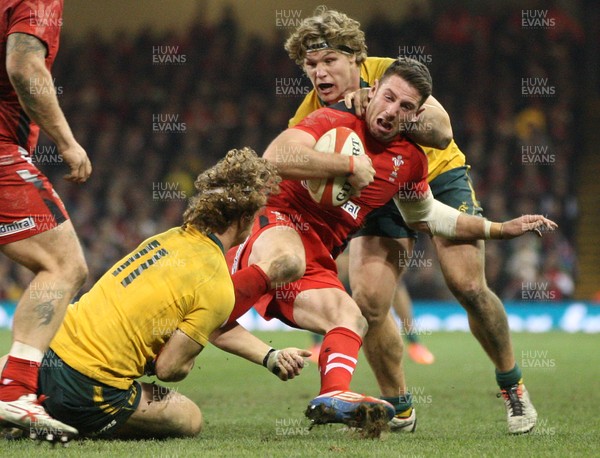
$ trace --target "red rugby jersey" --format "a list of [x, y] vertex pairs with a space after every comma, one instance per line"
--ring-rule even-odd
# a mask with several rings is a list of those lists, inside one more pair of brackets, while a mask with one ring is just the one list
[[334, 106], [320, 109], [310, 114], [294, 127], [309, 133], [317, 140], [328, 131], [336, 127], [345, 126], [355, 131], [361, 139], [365, 148], [365, 152], [371, 159], [376, 173], [374, 182], [361, 191], [360, 197], [353, 197], [341, 207], [328, 207], [318, 204], [310, 197], [305, 183], [295, 180], [285, 180], [280, 184], [281, 192], [270, 197], [267, 205], [288, 213], [293, 212], [298, 213], [318, 234], [329, 251], [336, 255], [344, 244], [348, 236], [360, 228], [365, 217], [371, 211], [386, 204], [399, 192], [405, 197], [421, 195], [428, 190], [427, 178], [428, 166], [426, 156], [418, 146], [403, 136], [399, 136], [390, 144], [383, 144], [374, 139], [368, 132], [367, 123], [346, 110], [342, 103]]
[[4, 157], [10, 155], [18, 154], [16, 145], [21, 146], [30, 154], [37, 143], [39, 132], [39, 127], [29, 119], [20, 105], [16, 94], [9, 80], [6, 69], [6, 47], [8, 36], [13, 33], [24, 33], [34, 36], [44, 43], [47, 49], [45, 61], [46, 68], [50, 70], [57, 54], [59, 45], [59, 37], [62, 24], [63, 0], [1, 0], [0, 5], [0, 133], [0, 156]]

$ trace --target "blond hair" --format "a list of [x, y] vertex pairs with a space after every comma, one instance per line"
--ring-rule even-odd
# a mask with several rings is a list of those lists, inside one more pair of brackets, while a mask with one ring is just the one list
[[259, 157], [251, 148], [246, 148], [230, 150], [225, 157], [214, 166], [200, 174], [194, 184], [198, 193], [190, 199], [188, 206], [183, 216], [184, 226], [191, 225], [204, 234], [213, 233], [221, 234], [230, 226], [241, 218], [251, 219], [259, 209], [265, 205], [269, 194], [278, 192], [278, 184], [281, 180], [274, 165]]
[[302, 67], [310, 43], [320, 39], [325, 41], [335, 51], [350, 52], [356, 56], [356, 62], [358, 66], [367, 58], [367, 49], [364, 32], [360, 28], [360, 23], [344, 14], [335, 10], [329, 10], [321, 6], [315, 10], [314, 16], [304, 19], [297, 29], [290, 35], [284, 46], [290, 58]]

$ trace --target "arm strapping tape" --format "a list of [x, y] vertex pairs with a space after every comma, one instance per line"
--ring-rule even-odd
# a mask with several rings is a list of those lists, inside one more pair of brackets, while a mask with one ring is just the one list
[[440, 236], [451, 239], [456, 236], [456, 227], [458, 217], [461, 213], [457, 210], [434, 199], [430, 191], [424, 199], [415, 201], [400, 200], [396, 196], [394, 200], [403, 218], [409, 225], [420, 222], [425, 222], [433, 235]]

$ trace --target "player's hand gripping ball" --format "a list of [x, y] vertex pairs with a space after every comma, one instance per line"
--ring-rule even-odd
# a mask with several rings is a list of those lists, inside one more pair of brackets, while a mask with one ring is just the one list
[[[348, 201], [352, 195], [353, 189], [348, 181], [346, 176], [332, 178], [312, 179], [306, 181], [310, 196], [318, 203], [325, 206], [338, 206], [342, 205]], [[364, 154], [364, 147], [361, 140], [355, 132], [349, 128], [345, 127], [337, 127], [325, 133], [317, 142], [314, 148], [317, 152], [339, 154], [347, 156], [356, 156]]]

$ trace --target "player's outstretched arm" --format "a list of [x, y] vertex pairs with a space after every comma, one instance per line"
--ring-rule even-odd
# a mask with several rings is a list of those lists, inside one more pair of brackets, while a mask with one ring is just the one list
[[40, 40], [31, 35], [23, 33], [13, 33], [8, 36], [6, 48], [6, 67], [7, 73], [18, 97], [21, 105], [29, 117], [52, 139], [72, 171], [64, 177], [72, 182], [85, 182], [91, 173], [92, 167], [85, 150], [77, 143], [59, 105], [52, 77], [45, 65], [46, 47]]
[[[484, 231], [489, 230], [490, 235], [489, 238], [494, 239], [511, 239], [522, 235], [528, 232], [532, 232], [541, 237], [543, 232], [555, 230], [558, 226], [555, 222], [541, 215], [522, 215], [522, 216], [503, 223], [495, 223], [485, 222]], [[459, 222], [467, 226], [469, 222], [459, 218]], [[470, 215], [461, 215], [465, 217]]]
[[283, 132], [271, 142], [264, 154], [263, 157], [274, 164], [282, 178], [297, 180], [319, 178], [332, 178], [342, 176], [349, 176], [349, 181], [356, 190], [362, 189], [373, 181], [375, 173], [369, 157], [365, 155], [351, 157], [338, 154], [330, 154], [319, 152], [313, 149], [316, 143], [315, 138], [310, 134], [300, 129], [290, 128]]
[[512, 239], [523, 235], [528, 232], [532, 232], [541, 237], [543, 232], [553, 231], [558, 227], [556, 223], [541, 215], [525, 215], [503, 223], [497, 222], [491, 222], [480, 217], [460, 213], [457, 218], [455, 239], [462, 240], [493, 239]]
[[423, 199], [410, 201], [403, 200], [396, 198], [395, 201], [404, 219], [411, 228], [433, 235], [465, 241], [483, 239], [511, 239], [522, 235], [528, 232], [533, 232], [540, 236], [546, 231], [553, 231], [558, 227], [556, 223], [540, 215], [525, 215], [503, 223], [491, 222], [481, 217], [465, 214], [434, 199], [430, 191], [427, 192]]
[[300, 374], [304, 366], [304, 358], [311, 355], [311, 351], [295, 348], [287, 348], [280, 350], [275, 350], [252, 334], [236, 322], [233, 322], [213, 332], [210, 337], [211, 343], [223, 350], [241, 357], [257, 364], [261, 364], [284, 381], [291, 379]]

